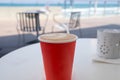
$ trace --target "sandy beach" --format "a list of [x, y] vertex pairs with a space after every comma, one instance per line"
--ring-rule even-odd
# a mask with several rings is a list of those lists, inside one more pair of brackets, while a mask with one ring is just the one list
[[[0, 7], [0, 29], [1, 27], [0, 32], [0, 36], [4, 36], [9, 35], [16, 34], [16, 30], [17, 22], [16, 14], [19, 12], [30, 11], [43, 10], [46, 8], [44, 7]], [[50, 33], [50, 29], [49, 29], [51, 24], [52, 27], [53, 22], [52, 18], [52, 14], [49, 14], [49, 20], [47, 25], [49, 25], [48, 29], [46, 29], [48, 33], [49, 31]], [[52, 13], [57, 12], [62, 8], [58, 7], [50, 7], [50, 9]], [[40, 14], [40, 18], [41, 22], [40, 20], [41, 25], [45, 25], [44, 24], [46, 17], [46, 16]]]
[[[4, 36], [9, 35], [17, 34], [16, 30], [17, 22], [16, 15], [18, 12], [27, 11], [42, 10], [46, 9], [44, 8], [46, 7], [0, 7], [0, 29], [1, 27], [0, 32], [0, 36]], [[93, 16], [85, 18], [81, 18], [80, 20], [81, 20], [80, 24], [81, 22], [81, 27], [80, 25], [81, 28], [92, 27], [104, 25], [113, 24], [119, 25], [120, 24], [119, 20], [120, 22], [120, 15], [113, 15], [111, 16], [102, 16], [96, 17], [98, 16], [94, 17], [96, 16], [93, 17]], [[51, 32], [51, 27], [54, 26], [53, 17], [53, 13], [58, 13], [63, 9], [60, 7], [51, 7], [49, 8], [51, 12], [49, 15], [48, 24], [47, 22], [46, 32]], [[44, 15], [44, 17], [40, 15], [41, 22], [40, 22], [42, 26], [44, 24], [45, 20], [46, 17]], [[58, 20], [64, 22], [62, 21], [66, 21], [62, 18], [58, 18]]]
[[[19, 38], [17, 37], [9, 37], [12, 36], [17, 36], [18, 34], [17, 29], [16, 31], [17, 22], [16, 17], [16, 13], [23, 11], [39, 10], [44, 10], [45, 7], [0, 7], [0, 48], [12, 48], [10, 47], [17, 48], [15, 47], [18, 42], [18, 41], [14, 39]], [[120, 27], [120, 15], [114, 15], [110, 16], [104, 15], [106, 16], [93, 16], [85, 18], [80, 18], [80, 25], [79, 27], [84, 30], [82, 32], [86, 34], [88, 32], [92, 32], [94, 31], [88, 31], [90, 30], [85, 31], [84, 29], [91, 29], [99, 27], [99, 28], [105, 26], [106, 28], [110, 26], [114, 27], [115, 26]], [[58, 13], [60, 12], [62, 8], [60, 7], [50, 7], [51, 14], [50, 12], [49, 17], [45, 32], [47, 33], [48, 32], [52, 32], [52, 28], [55, 24], [53, 20], [53, 13]], [[40, 16], [41, 21], [40, 22], [42, 26], [45, 22], [45, 20], [44, 16]], [[58, 18], [59, 21], [64, 22], [65, 20], [66, 19], [59, 17], [61, 18]], [[59, 31], [59, 29], [57, 28], [55, 28], [54, 31]], [[87, 36], [88, 38], [90, 34], [88, 33]], [[97, 34], [95, 33], [94, 33], [95, 35]], [[91, 35], [93, 35], [92, 33]]]

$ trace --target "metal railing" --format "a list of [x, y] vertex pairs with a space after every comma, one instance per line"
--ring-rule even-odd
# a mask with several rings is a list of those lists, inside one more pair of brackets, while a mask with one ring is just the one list
[[[112, 2], [105, 0], [102, 2], [99, 1], [98, 3], [98, 0], [93, 0], [95, 1], [91, 0], [87, 2], [85, 2], [87, 5], [87, 9], [86, 7], [84, 8], [88, 10], [84, 10], [88, 13], [83, 13], [88, 15], [86, 16], [99, 15], [116, 15], [120, 14], [120, 0], [119, 0]], [[69, 1], [69, 0], [66, 1], [66, 0], [65, 1], [64, 7], [65, 6], [64, 8], [66, 9], [68, 6], [67, 1]], [[80, 3], [78, 8], [81, 9], [85, 7], [80, 8], [82, 7], [81, 6], [85, 3], [81, 4], [83, 3]], [[75, 6], [77, 5], [75, 4], [73, 4], [72, 6], [73, 8], [77, 8]]]

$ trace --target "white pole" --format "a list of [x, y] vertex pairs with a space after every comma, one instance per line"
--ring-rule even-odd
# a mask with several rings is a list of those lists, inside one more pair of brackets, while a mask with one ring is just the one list
[[89, 17], [91, 12], [91, 7], [92, 1], [90, 0], [89, 3]]
[[97, 10], [96, 12], [97, 8], [98, 1], [96, 0], [94, 2], [94, 15], [96, 15]]
[[72, 9], [73, 5], [73, 0], [70, 0], [70, 6]]
[[65, 10], [67, 6], [67, 1], [65, 0], [64, 1], [64, 6]]
[[104, 16], [106, 11], [106, 6], [107, 2], [106, 0], [104, 2]]
[[118, 0], [118, 15], [120, 12], [120, 1]]

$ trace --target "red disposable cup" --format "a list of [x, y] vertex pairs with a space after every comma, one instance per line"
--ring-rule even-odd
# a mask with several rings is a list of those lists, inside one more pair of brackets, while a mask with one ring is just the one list
[[46, 80], [71, 80], [72, 73], [72, 69], [73, 65], [74, 55], [75, 50], [76, 38], [75, 40], [67, 42], [56, 43], [52, 42], [52, 43], [45, 41], [40, 41], [41, 48], [42, 52], [44, 67], [45, 70]]

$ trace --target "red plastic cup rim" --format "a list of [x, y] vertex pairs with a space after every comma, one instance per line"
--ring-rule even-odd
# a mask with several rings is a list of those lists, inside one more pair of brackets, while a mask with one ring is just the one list
[[[76, 35], [72, 34], [70, 34], [75, 36], [75, 38], [62, 41], [57, 41], [45, 40], [41, 39], [41, 36], [47, 35], [49, 34], [44, 34], [38, 37], [38, 39], [39, 41], [49, 43], [67, 43], [72, 42], [77, 40], [78, 38]], [[68, 33], [64, 33], [62, 34], [66, 34]], [[52, 34], [51, 32], [50, 34]], [[53, 32], [53, 34], [54, 34], [54, 33]]]

